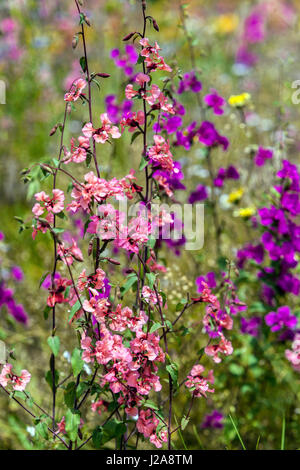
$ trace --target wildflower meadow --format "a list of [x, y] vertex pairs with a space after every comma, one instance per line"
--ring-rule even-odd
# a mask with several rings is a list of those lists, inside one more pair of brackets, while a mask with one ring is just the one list
[[[169, 464], [189, 464], [188, 452], [210, 450], [296, 450], [300, 448], [300, 166], [300, 70], [299, 66], [300, 4], [295, 0], [10, 0], [0, 3], [0, 172], [1, 176], [0, 229], [0, 450], [35, 450], [99, 450], [131, 456], [130, 451], [154, 451]], [[174, 451], [185, 451], [185, 461], [172, 458]]]

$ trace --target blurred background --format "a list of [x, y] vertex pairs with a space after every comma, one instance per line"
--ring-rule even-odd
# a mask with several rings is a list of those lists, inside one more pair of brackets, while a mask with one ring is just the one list
[[[183, 74], [195, 68], [205, 93], [214, 88], [227, 100], [232, 95], [247, 92], [251, 94], [246, 123], [235, 109], [226, 108], [225, 115], [213, 118], [217, 128], [232, 143], [227, 153], [217, 150], [214, 154], [214, 168], [236, 165], [241, 176], [240, 181], [230, 180], [218, 200], [220, 217], [223, 231], [220, 243], [222, 255], [217, 258], [212, 218], [208, 201], [205, 223], [205, 243], [203, 249], [196, 252], [164, 248], [164, 262], [168, 270], [162, 277], [172, 310], [187, 291], [196, 292], [195, 279], [209, 271], [226, 269], [225, 259], [234, 259], [237, 250], [257, 236], [238, 209], [260, 206], [273, 181], [281, 159], [286, 156], [297, 163], [299, 148], [299, 105], [292, 104], [292, 83], [300, 78], [299, 51], [300, 5], [298, 1], [192, 0], [186, 2], [174, 0], [148, 0], [148, 9], [159, 25], [160, 33], [150, 30], [149, 37], [158, 40], [167, 63]], [[9, 310], [0, 296], [0, 339], [4, 340], [21, 366], [29, 369], [33, 377], [29, 387], [36, 400], [47, 408], [50, 404], [49, 388], [43, 376], [48, 367], [49, 351], [46, 341], [51, 325], [42, 317], [48, 291], [39, 286], [40, 279], [51, 267], [51, 239], [40, 235], [33, 242], [31, 230], [22, 230], [21, 219], [30, 225], [33, 196], [41, 187], [35, 176], [25, 185], [20, 172], [36, 162], [57, 157], [59, 133], [49, 138], [50, 129], [63, 119], [64, 104], [63, 96], [74, 80], [80, 76], [81, 47], [72, 50], [72, 38], [79, 29], [77, 12], [72, 1], [48, 0], [13, 0], [0, 3], [0, 78], [6, 85], [6, 104], [0, 104], [0, 232], [1, 276], [14, 299], [14, 309]], [[279, 449], [284, 415], [286, 422], [286, 447], [294, 450], [300, 446], [299, 378], [284, 357], [285, 347], [267, 332], [259, 333], [265, 337], [241, 334], [239, 320], [231, 337], [235, 352], [217, 367], [215, 391], [213, 398], [198, 400], [193, 413], [192, 424], [185, 430], [185, 443], [189, 449], [239, 449], [240, 445], [227, 413], [235, 417], [247, 448]], [[91, 71], [109, 73], [112, 78], [101, 81], [100, 91], [94, 90], [94, 112], [96, 117], [110, 105], [107, 96], [114, 95], [110, 102], [121, 106], [130, 71], [116, 65], [111, 52], [117, 48], [122, 56], [126, 49], [121, 37], [142, 27], [140, 5], [135, 0], [84, 0], [84, 9], [93, 26], [86, 31]], [[0, 449], [30, 449], [36, 447], [30, 420], [0, 392]], [[121, 176], [138, 167], [140, 159], [140, 144], [137, 139], [130, 148], [130, 136], [126, 133], [122, 139], [100, 149], [101, 170], [106, 177]], [[179, 199], [184, 202], [200, 183], [209, 186], [207, 169], [200, 146], [194, 145], [188, 152], [181, 145], [176, 148], [174, 156], [182, 165], [187, 192], [180, 194]], [[193, 353], [203, 347], [200, 328], [195, 338], [172, 341], [182, 370], [189, 370]], [[250, 156], [252, 145], [271, 146], [276, 154], [272, 166], [252, 174]], [[253, 314], [259, 313], [257, 280], [248, 272], [248, 278], [238, 280], [239, 298], [252, 306]], [[59, 366], [68, 376], [68, 351], [75, 347], [67, 322], [67, 314], [60, 309], [59, 332], [65, 353]], [[183, 129], [193, 121], [202, 122], [193, 94], [179, 96], [187, 111], [182, 124]], [[82, 121], [87, 119], [87, 106], [77, 106], [69, 123], [66, 139], [79, 135]], [[262, 38], [245, 37], [245, 23], [258, 12]], [[186, 321], [185, 327], [197, 327], [199, 320], [196, 309]], [[189, 398], [183, 394], [176, 398], [178, 416]], [[297, 314], [298, 302], [293, 298], [288, 302]], [[73, 233], [80, 229], [82, 221], [74, 220]], [[238, 190], [240, 195], [228, 202], [228, 196]], [[59, 187], [66, 187], [66, 180], [60, 176]], [[87, 170], [76, 168], [79, 179]], [[182, 443], [178, 436], [175, 445], [182, 449]], [[48, 180], [43, 183], [43, 190], [48, 189]], [[195, 56], [190, 55], [189, 41]], [[177, 77], [172, 86], [179, 87]]]

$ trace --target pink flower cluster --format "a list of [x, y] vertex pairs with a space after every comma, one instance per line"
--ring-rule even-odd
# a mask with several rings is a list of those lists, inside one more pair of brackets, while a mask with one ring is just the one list
[[64, 99], [65, 101], [70, 102], [74, 102], [78, 100], [78, 99], [82, 94], [83, 89], [87, 86], [87, 84], [86, 80], [80, 78], [76, 80], [75, 80], [72, 85], [69, 91], [65, 94]]
[[296, 371], [300, 372], [300, 335], [298, 332], [295, 337], [292, 344], [292, 349], [290, 350], [286, 350], [285, 353], [286, 358], [290, 361], [293, 367]]
[[209, 389], [209, 383], [214, 384], [214, 377], [212, 369], [208, 372], [207, 377], [203, 377], [204, 368], [202, 365], [198, 364], [192, 367], [190, 374], [187, 376], [187, 380], [185, 382], [185, 386], [190, 389], [193, 394], [193, 396], [198, 397], [204, 396], [205, 398], [207, 397], [206, 392], [214, 393], [214, 389]]
[[5, 386], [11, 385], [13, 390], [18, 391], [24, 391], [31, 378], [31, 374], [26, 370], [22, 370], [20, 376], [17, 375], [12, 372], [12, 365], [8, 363], [4, 365], [0, 374], [0, 385], [3, 387], [7, 387]]

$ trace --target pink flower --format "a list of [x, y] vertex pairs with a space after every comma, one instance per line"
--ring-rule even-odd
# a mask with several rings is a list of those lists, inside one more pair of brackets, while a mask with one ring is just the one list
[[85, 136], [81, 136], [79, 137], [78, 138], [78, 146], [75, 145], [75, 141], [72, 137], [71, 142], [71, 150], [72, 151], [67, 154], [67, 159], [63, 161], [66, 164], [71, 163], [69, 162], [81, 163], [86, 160], [87, 154], [87, 150], [90, 147], [89, 138]]
[[145, 63], [149, 71], [162, 70], [170, 72], [173, 70], [165, 62], [163, 58], [159, 54], [160, 48], [156, 41], [154, 47], [149, 44], [148, 38], [141, 38], [140, 43], [143, 47], [141, 52], [141, 56], [145, 57]]
[[134, 96], [138, 95], [138, 93], [137, 91], [133, 89], [133, 85], [132, 84], [128, 84], [125, 89], [125, 95], [127, 99], [131, 100]]
[[59, 279], [55, 279], [54, 285], [54, 289], [53, 290], [51, 286], [49, 289], [49, 295], [47, 299], [47, 304], [49, 307], [53, 307], [58, 303], [63, 303], [70, 302], [71, 299], [73, 295], [73, 292], [70, 292], [69, 296], [65, 299], [65, 291], [67, 287], [72, 285], [72, 281], [65, 278], [57, 278]]
[[158, 302], [158, 300], [161, 306], [163, 303], [162, 298], [160, 294], [156, 295], [156, 292], [153, 290], [148, 286], [144, 286], [142, 290], [142, 296], [145, 301], [149, 304], [156, 305]]
[[65, 101], [69, 101], [69, 102], [73, 101], [73, 102], [78, 100], [78, 99], [82, 93], [82, 90], [87, 86], [87, 82], [83, 79], [80, 78], [80, 79], [75, 80], [71, 87], [71, 88], [68, 93], [65, 94], [64, 99]]
[[20, 376], [18, 376], [12, 373], [12, 365], [8, 363], [3, 366], [0, 376], [0, 383], [4, 388], [8, 385], [12, 385], [13, 390], [18, 391], [24, 391], [31, 378], [31, 374], [26, 370], [22, 370]]
[[58, 430], [58, 434], [59, 433], [65, 434], [66, 433], [65, 428], [65, 417], [63, 416], [60, 422], [57, 423]]
[[141, 86], [139, 87], [143, 87], [144, 83], [148, 83], [150, 81], [150, 77], [147, 75], [143, 73], [138, 73], [135, 79], [135, 81]]
[[70, 247], [66, 248], [63, 243], [59, 243], [57, 249], [57, 253], [58, 255], [64, 263], [70, 265], [72, 264], [74, 260], [81, 262], [83, 261], [83, 256], [81, 251], [76, 242], [76, 241], [72, 240], [72, 244]]
[[89, 138], [93, 137], [95, 142], [104, 144], [108, 140], [110, 136], [115, 139], [120, 137], [121, 135], [118, 127], [112, 125], [111, 121], [108, 117], [107, 113], [104, 113], [99, 116], [103, 126], [95, 130], [90, 122], [83, 127], [82, 131], [85, 137]]
[[98, 268], [95, 274], [92, 274], [88, 276], [86, 274], [86, 269], [83, 270], [79, 276], [77, 286], [80, 291], [83, 291], [85, 288], [90, 290], [91, 293], [95, 296], [99, 293], [95, 290], [97, 289], [98, 290], [102, 289], [106, 275], [105, 273], [102, 269]]
[[154, 141], [154, 145], [149, 149], [148, 154], [149, 158], [159, 165], [163, 169], [171, 173], [174, 168], [173, 157], [170, 151], [169, 141], [165, 141], [164, 137], [157, 135], [153, 136]]
[[190, 389], [195, 397], [199, 397], [203, 396], [206, 397], [206, 392], [214, 393], [214, 389], [209, 389], [209, 383], [214, 384], [214, 378], [212, 369], [208, 373], [207, 377], [203, 377], [204, 368], [202, 365], [198, 364], [192, 367], [192, 369], [185, 382], [185, 386]]
[[214, 362], [216, 363], [220, 363], [222, 359], [219, 356], [219, 354], [231, 355], [233, 351], [232, 343], [228, 340], [221, 334], [221, 339], [219, 343], [214, 345], [210, 345], [205, 348], [205, 352], [208, 356], [212, 356]]
[[107, 411], [107, 403], [100, 399], [91, 404], [91, 408], [93, 412], [97, 412], [100, 416], [103, 412]]
[[292, 344], [292, 349], [290, 350], [286, 350], [285, 353], [286, 358], [290, 361], [293, 367], [296, 371], [300, 372], [300, 335], [298, 332], [295, 337]]
[[52, 198], [43, 191], [35, 194], [35, 198], [37, 202], [33, 207], [32, 211], [36, 217], [40, 217], [43, 213], [45, 209], [46, 210], [51, 213], [56, 214], [60, 213], [64, 208], [64, 192], [58, 189], [52, 190], [53, 196]]

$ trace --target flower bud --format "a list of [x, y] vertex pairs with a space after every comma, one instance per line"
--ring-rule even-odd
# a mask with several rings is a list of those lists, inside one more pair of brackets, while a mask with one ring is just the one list
[[114, 259], [110, 258], [106, 258], [106, 260], [112, 264], [116, 265], [120, 265], [121, 263], [118, 261]]
[[155, 19], [153, 17], [153, 26], [156, 31], [159, 32], [159, 27]]
[[109, 78], [110, 76], [110, 74], [104, 73], [97, 73], [96, 76], [98, 76], [102, 78]]
[[133, 37], [136, 33], [137, 32], [131, 32], [122, 39], [123, 41], [127, 41]]
[[87, 25], [90, 26], [91, 26], [91, 24], [89, 19], [84, 13], [84, 19]]
[[50, 137], [54, 135], [56, 133], [58, 126], [58, 124], [56, 124], [51, 130], [49, 135]]
[[74, 35], [72, 41], [72, 48], [75, 49], [76, 49], [76, 48], [78, 44], [78, 35]]

